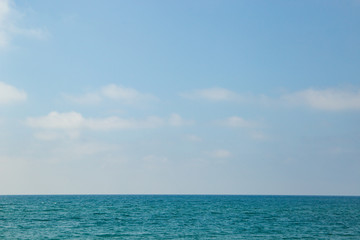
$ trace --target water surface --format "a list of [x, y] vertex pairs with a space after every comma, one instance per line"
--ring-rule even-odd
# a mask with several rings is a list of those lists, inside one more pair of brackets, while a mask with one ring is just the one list
[[51, 195], [49, 196], [0, 196], [0, 239], [360, 239], [360, 197], [275, 196], [181, 195]]

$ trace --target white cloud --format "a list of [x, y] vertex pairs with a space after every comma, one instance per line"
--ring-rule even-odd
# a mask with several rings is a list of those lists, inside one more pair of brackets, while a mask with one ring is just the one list
[[11, 33], [14, 35], [19, 35], [23, 36], [40, 40], [43, 40], [47, 38], [49, 34], [48, 33], [48, 32], [42, 29], [27, 29], [16, 27], [15, 26], [11, 28]]
[[184, 120], [180, 115], [174, 113], [174, 114], [171, 115], [169, 119], [169, 124], [172, 126], [180, 126], [189, 125], [193, 124], [193, 121], [188, 120]]
[[226, 158], [231, 157], [232, 153], [227, 150], [221, 149], [217, 150], [214, 151], [210, 152], [209, 151], [209, 155], [214, 158]]
[[8, 104], [13, 102], [24, 101], [26, 100], [27, 96], [25, 92], [26, 91], [20, 90], [10, 85], [0, 82], [0, 104]]
[[150, 94], [142, 93], [132, 88], [128, 88], [113, 84], [109, 84], [100, 88], [100, 89], [94, 92], [85, 93], [85, 94], [77, 96], [72, 96], [67, 94], [63, 94], [63, 97], [68, 100], [77, 104], [97, 104], [106, 99], [110, 99], [125, 104], [130, 104], [145, 103], [150, 101], [156, 101], [158, 98]]
[[227, 89], [221, 88], [210, 88], [206, 89], [196, 90], [195, 91], [184, 93], [179, 94], [183, 97], [193, 99], [202, 99], [212, 101], [230, 101], [239, 100], [241, 97], [237, 94], [234, 92]]
[[157, 128], [163, 126], [180, 126], [189, 123], [176, 114], [171, 116], [169, 121], [165, 120], [162, 118], [154, 116], [150, 116], [142, 120], [119, 118], [121, 117], [93, 118], [84, 118], [80, 113], [74, 112], [59, 113], [54, 111], [47, 114], [49, 115], [38, 117], [28, 117], [25, 122], [30, 127], [44, 130], [35, 134], [35, 137], [41, 140], [54, 140], [65, 137], [78, 138], [80, 130], [97, 130], [101, 131], [112, 130], [138, 129], [149, 128]]
[[202, 140], [202, 138], [198, 136], [193, 134], [188, 134], [190, 135], [186, 135], [186, 139], [189, 141], [194, 142], [201, 142]]
[[9, 1], [5, 0], [0, 0], [0, 47], [3, 47], [7, 45], [9, 40], [9, 32], [8, 28], [9, 26], [9, 22], [10, 10]]
[[[304, 90], [282, 95], [279, 97], [270, 97], [263, 94], [258, 95], [250, 94], [241, 94], [222, 88], [209, 88], [207, 89], [197, 90], [179, 94], [183, 97], [193, 99], [201, 99], [215, 102], [224, 101], [230, 101], [239, 103], [243, 103], [267, 106], [273, 106], [287, 104], [290, 106], [303, 105], [316, 109], [330, 111], [353, 110], [360, 110], [360, 89], [352, 90], [331, 88], [320, 90], [316, 90], [311, 88]], [[242, 125], [243, 123], [235, 119], [236, 124]], [[230, 126], [233, 123], [229, 122]]]
[[94, 130], [108, 130], [115, 129], [113, 130], [129, 129], [150, 128], [154, 128], [162, 126], [164, 123], [163, 119], [160, 118], [155, 116], [151, 116], [143, 120], [125, 119], [117, 117], [111, 117], [99, 119], [87, 119], [84, 125], [84, 127]]
[[80, 134], [79, 130], [73, 129], [69, 129], [62, 131], [61, 131], [54, 129], [50, 130], [46, 129], [48, 130], [38, 132], [34, 134], [34, 137], [40, 140], [45, 141], [54, 141], [60, 139], [75, 139], [79, 137], [80, 135]]
[[146, 128], [152, 128], [157, 127], [163, 125], [164, 121], [160, 118], [156, 117], [149, 117], [144, 120], [123, 119], [118, 117], [98, 118], [84, 118], [80, 113], [74, 112], [60, 113], [53, 111], [55, 112], [51, 112], [46, 116], [34, 118], [27, 118], [26, 122], [29, 126], [34, 128], [51, 129], [60, 129], [64, 130], [71, 129], [82, 129], [100, 130], [123, 129]]
[[140, 93], [136, 90], [132, 88], [127, 88], [113, 84], [111, 84], [106, 86], [101, 89], [101, 94], [106, 97], [115, 100], [119, 100], [125, 103], [135, 103], [141, 101], [155, 100], [157, 98], [153, 96], [153, 95]]
[[68, 100], [77, 104], [89, 104], [91, 105], [100, 103], [102, 100], [102, 99], [98, 93], [86, 93], [86, 94], [79, 96], [73, 96], [65, 94], [62, 96], [67, 100]]
[[230, 117], [224, 120], [220, 121], [220, 124], [229, 127], [247, 128], [252, 128], [258, 126], [258, 124], [252, 121], [249, 121], [237, 116], [232, 116], [234, 117]]
[[283, 99], [287, 102], [291, 104], [306, 105], [316, 109], [333, 111], [348, 110], [360, 110], [360, 90], [354, 91], [350, 91], [335, 89], [316, 90], [312, 89], [308, 89], [306, 90], [297, 92], [283, 96]]
[[57, 139], [61, 137], [60, 136], [57, 132], [51, 131], [45, 131], [43, 132], [39, 132], [34, 134], [35, 138], [45, 141], [52, 141]]
[[68, 149], [72, 151], [72, 154], [74, 154], [81, 157], [85, 155], [93, 155], [98, 154], [104, 152], [106, 153], [110, 151], [111, 152], [116, 150], [117, 148], [117, 146], [111, 144], [107, 144], [99, 142], [82, 142], [74, 144], [73, 145], [72, 143], [73, 147], [72, 149]]
[[45, 39], [48, 34], [45, 30], [37, 28], [38, 29], [32, 28], [22, 28], [17, 25], [17, 23], [22, 16], [15, 10], [15, 4], [10, 0], [0, 0], [0, 48], [5, 48], [10, 44], [11, 38], [18, 35], [28, 37], [39, 39]]
[[267, 136], [260, 132], [252, 132], [250, 135], [251, 138], [255, 140], [261, 140], [259, 141], [267, 140], [268, 138]]
[[34, 118], [28, 118], [26, 121], [27, 125], [28, 125], [34, 128], [53, 129], [77, 129], [83, 127], [86, 121], [82, 116], [82, 115], [76, 112], [60, 113], [53, 111], [55, 112], [51, 112], [46, 116]]

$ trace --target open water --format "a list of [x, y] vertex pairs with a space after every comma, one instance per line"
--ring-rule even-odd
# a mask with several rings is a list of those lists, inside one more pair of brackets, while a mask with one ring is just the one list
[[273, 196], [172, 195], [54, 195], [50, 196], [0, 196], [0, 239], [250, 239], [360, 239], [360, 197]]

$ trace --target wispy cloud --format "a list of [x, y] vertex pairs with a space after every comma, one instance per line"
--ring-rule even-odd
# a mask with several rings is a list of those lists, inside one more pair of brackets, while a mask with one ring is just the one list
[[45, 39], [48, 34], [45, 30], [38, 28], [23, 28], [18, 25], [19, 20], [21, 15], [15, 9], [15, 5], [13, 1], [9, 0], [0, 0], [0, 48], [4, 48], [10, 45], [11, 39], [15, 36], [22, 36], [39, 39]]
[[351, 110], [360, 110], [360, 90], [355, 91], [343, 90], [332, 88], [334, 89], [315, 90], [310, 88], [306, 90], [292, 93], [292, 94], [283, 95], [282, 99], [288, 103], [294, 105], [304, 105], [316, 109], [332, 111]]
[[127, 88], [122, 86], [111, 84], [106, 86], [101, 89], [101, 94], [106, 97], [115, 100], [119, 100], [126, 103], [133, 103], [141, 101], [156, 100], [157, 98], [151, 94], [147, 94], [141, 93], [135, 89], [131, 88]]
[[169, 125], [178, 127], [181, 126], [191, 125], [194, 124], [194, 121], [188, 120], [183, 119], [179, 114], [178, 114], [175, 113], [171, 115], [169, 119]]
[[20, 90], [16, 88], [15, 87], [2, 82], [0, 82], [0, 104], [7, 104], [15, 102], [24, 101], [27, 99], [27, 95], [24, 90]]
[[202, 138], [194, 134], [189, 134], [184, 137], [189, 141], [194, 142], [201, 142], [202, 140]]
[[224, 158], [228, 158], [232, 156], [231, 152], [227, 150], [223, 149], [219, 149], [208, 153], [208, 154], [210, 157], [223, 159]]
[[250, 138], [254, 140], [261, 141], [267, 140], [269, 138], [261, 131], [259, 131], [259, 128], [264, 128], [263, 124], [256, 121], [251, 120], [247, 120], [241, 117], [237, 116], [233, 116], [219, 121], [214, 122], [219, 125], [230, 128], [245, 129], [245, 131]]
[[27, 118], [26, 123], [30, 126], [35, 128], [54, 129], [75, 129], [83, 127], [86, 120], [84, 119], [80, 113], [75, 112], [61, 113], [55, 112], [51, 112], [46, 116], [34, 118]]
[[[26, 119], [25, 123], [32, 128], [46, 130], [36, 133], [35, 137], [42, 140], [54, 140], [59, 138], [59, 134], [58, 130], [64, 131], [68, 137], [74, 138], [78, 137], [80, 130], [89, 130], [100, 131], [117, 130], [136, 129], [157, 128], [163, 126], [182, 126], [188, 123], [188, 121], [182, 119], [178, 114], [174, 114], [167, 119], [154, 116], [150, 116], [142, 120], [121, 118], [116, 116], [113, 116], [105, 118], [86, 118], [77, 112], [69, 112], [61, 113], [54, 111], [47, 114], [49, 115], [38, 117], [30, 117]], [[174, 116], [178, 119], [174, 122]]]
[[144, 120], [125, 119], [117, 117], [99, 118], [85, 118], [79, 113], [75, 112], [59, 113], [54, 111], [45, 116], [34, 118], [27, 118], [26, 122], [28, 126], [35, 128], [50, 129], [81, 129], [102, 130], [123, 129], [146, 128], [152, 128], [157, 127], [163, 125], [164, 121], [160, 118], [156, 117], [149, 117]]
[[128, 129], [151, 128], [155, 128], [164, 125], [164, 120], [161, 118], [154, 116], [150, 116], [143, 120], [127, 119], [116, 117], [111, 117], [99, 119], [86, 119], [84, 123], [84, 127], [87, 128], [94, 130], [117, 130]]
[[180, 96], [191, 99], [201, 99], [211, 101], [231, 101], [240, 100], [241, 96], [234, 92], [230, 90], [223, 88], [208, 88], [206, 89], [196, 90], [188, 92], [181, 93]]
[[60, 131], [56, 129], [51, 129], [53, 130], [45, 129], [47, 130], [40, 131], [35, 133], [34, 136], [37, 139], [44, 141], [52, 141], [62, 139], [75, 139], [79, 137], [80, 136], [80, 132], [78, 130], [74, 129], [69, 129], [61, 131]]
[[259, 124], [253, 121], [246, 120], [240, 117], [236, 116], [233, 116], [226, 119], [218, 121], [219, 124], [224, 126], [238, 128], [253, 128], [258, 126]]
[[[213, 102], [228, 101], [239, 103], [243, 103], [267, 106], [280, 106], [285, 104], [289, 106], [305, 106], [316, 109], [328, 111], [355, 110], [360, 110], [360, 90], [351, 90], [335, 88], [330, 88], [317, 90], [312, 88], [307, 89], [291, 93], [279, 95], [278, 97], [271, 97], [264, 94], [258, 94], [260, 95], [238, 93], [224, 88], [206, 88], [208, 89], [196, 90], [179, 94], [183, 97], [191, 99], [201, 99], [211, 101]], [[233, 119], [233, 121], [229, 121], [229, 125], [243, 125], [244, 122], [239, 119]]]
[[256, 132], [252, 132], [250, 135], [250, 136], [252, 139], [261, 141], [268, 140], [268, 136], [267, 136], [263, 133], [258, 131]]
[[9, 30], [7, 29], [9, 25], [8, 21], [9, 21], [10, 10], [9, 1], [5, 0], [0, 0], [0, 47], [3, 47], [7, 45], [9, 40], [8, 38], [9, 33], [8, 32]]
[[110, 84], [100, 88], [98, 91], [86, 93], [82, 95], [74, 96], [66, 94], [63, 94], [63, 97], [68, 100], [77, 104], [97, 104], [106, 99], [109, 99], [124, 104], [141, 104], [157, 100], [158, 98], [153, 95], [145, 93], [142, 93], [137, 90], [133, 88], [124, 87], [119, 85], [114, 84]]
[[77, 104], [87, 104], [91, 105], [100, 103], [102, 100], [101, 96], [97, 93], [86, 93], [86, 94], [78, 96], [73, 96], [65, 94], [62, 96], [67, 100], [68, 100]]

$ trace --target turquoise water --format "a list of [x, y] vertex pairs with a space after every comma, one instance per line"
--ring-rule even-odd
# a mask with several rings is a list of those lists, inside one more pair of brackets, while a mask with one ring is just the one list
[[139, 195], [65, 195], [63, 196], [0, 196], [0, 239], [360, 239], [360, 197], [320, 197], [298, 196], [233, 196]]

